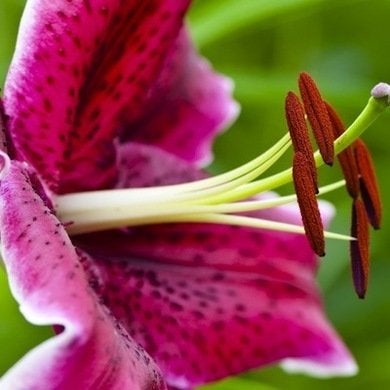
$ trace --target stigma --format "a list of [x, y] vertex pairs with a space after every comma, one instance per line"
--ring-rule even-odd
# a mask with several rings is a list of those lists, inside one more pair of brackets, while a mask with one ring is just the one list
[[[325, 256], [325, 237], [349, 241], [353, 280], [356, 293], [362, 299], [366, 294], [369, 264], [369, 225], [378, 230], [381, 223], [381, 201], [373, 162], [367, 147], [359, 137], [389, 104], [390, 85], [381, 83], [372, 90], [372, 95], [363, 111], [347, 129], [334, 108], [324, 100], [314, 80], [306, 73], [301, 73], [298, 82], [300, 97], [293, 92], [288, 92], [285, 101], [285, 111], [288, 132], [269, 149], [244, 165], [220, 175], [186, 183], [166, 186], [95, 191], [58, 195], [55, 200], [55, 211], [70, 235], [74, 235], [112, 229], [143, 225], [173, 223], [203, 223], [224, 224], [304, 234], [314, 252], [319, 256]], [[320, 210], [318, 204], [318, 197], [344, 186], [352, 204], [351, 229], [350, 235], [324, 231]], [[297, 225], [256, 218], [244, 214], [249, 212], [267, 209], [294, 202], [298, 204], [303, 224]], [[337, 182], [321, 186], [318, 176], [318, 169], [322, 164], [333, 165], [336, 155], [344, 178]], [[276, 174], [266, 176], [267, 171], [287, 152], [292, 149], [292, 166]], [[261, 195], [291, 182], [294, 192], [289, 195], [273, 198], [266, 197]], [[315, 140], [316, 148], [312, 146], [311, 138]]]

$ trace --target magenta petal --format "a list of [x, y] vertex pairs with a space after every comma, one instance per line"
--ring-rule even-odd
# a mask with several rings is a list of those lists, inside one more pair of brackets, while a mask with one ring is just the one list
[[232, 81], [214, 72], [209, 64], [205, 59], [200, 57], [189, 40], [187, 34], [182, 33], [171, 54], [158, 83], [152, 100], [144, 115], [136, 122], [128, 126], [126, 133], [127, 139], [157, 146], [189, 162], [204, 165], [211, 161], [211, 145], [216, 135], [235, 119], [239, 110], [237, 103], [233, 101], [231, 96], [232, 88]]
[[0, 230], [4, 260], [8, 273], [12, 292], [20, 304], [20, 308], [27, 319], [36, 324], [49, 324], [54, 325], [59, 334], [34, 349], [5, 374], [0, 381], [0, 387], [6, 389], [56, 389], [126, 389], [144, 390], [165, 388], [158, 370], [149, 356], [139, 347], [105, 307], [101, 305], [97, 297], [89, 285], [89, 281], [81, 264], [88, 260], [86, 256], [75, 250], [62, 226], [31, 187], [29, 175], [25, 167], [17, 162], [3, 169], [0, 185]]
[[172, 154], [169, 153], [157, 147], [133, 142], [129, 142], [118, 146], [117, 151], [117, 158], [118, 174], [116, 188], [126, 188], [145, 187], [167, 185], [193, 181], [205, 178], [207, 174], [194, 166]]
[[[140, 116], [161, 73], [167, 57], [178, 36], [183, 24], [183, 18], [190, 0], [138, 1], [107, 0], [81, 1], [55, 0], [28, 0], [22, 21], [16, 50], [5, 87], [5, 109], [10, 118], [10, 132], [20, 157], [29, 160], [53, 187], [61, 180], [63, 191], [73, 186], [86, 187], [107, 185], [113, 174], [111, 167], [115, 157], [112, 141], [119, 126]], [[71, 175], [77, 161], [83, 163], [76, 168], [80, 175], [75, 179]], [[96, 182], [83, 184], [78, 179], [92, 176]], [[64, 183], [68, 175], [70, 183]], [[45, 152], [45, 160], [40, 156]]]
[[[280, 362], [287, 368], [325, 375], [352, 374], [356, 368], [353, 359], [325, 317], [315, 280], [317, 262], [304, 236], [217, 225], [182, 224], [147, 227], [75, 237], [75, 242], [95, 259], [101, 278], [101, 293], [105, 301], [128, 331], [153, 357], [162, 369], [169, 383], [179, 388], [199, 384], [274, 362]], [[145, 186], [193, 180], [204, 175], [188, 164], [153, 147], [128, 143], [119, 149], [121, 173], [118, 186]], [[257, 214], [272, 219], [299, 223], [300, 217], [296, 207], [286, 206]], [[326, 223], [331, 213], [329, 206], [324, 215]]]
[[95, 260], [101, 278], [103, 299], [131, 335], [150, 353], [161, 368], [169, 383], [178, 387], [196, 385], [270, 363], [287, 361], [291, 368], [291, 362], [308, 372], [326, 375], [351, 374], [355, 368], [353, 359], [325, 318], [313, 274], [314, 259], [304, 237], [220, 226], [173, 225], [150, 228], [137, 229], [125, 235], [101, 233], [78, 239], [79, 243]]
[[113, 141], [116, 137], [154, 144], [192, 163], [205, 163], [211, 159], [210, 145], [215, 136], [237, 114], [237, 105], [232, 101], [230, 82], [212, 71], [206, 61], [198, 57], [183, 30], [183, 17], [188, 6], [189, 0], [166, 0], [158, 2], [108, 1], [29, 0], [22, 22], [16, 51], [5, 86], [5, 109], [10, 118], [9, 129], [19, 157], [31, 162], [53, 189], [62, 192], [109, 187], [115, 178], [115, 150]]

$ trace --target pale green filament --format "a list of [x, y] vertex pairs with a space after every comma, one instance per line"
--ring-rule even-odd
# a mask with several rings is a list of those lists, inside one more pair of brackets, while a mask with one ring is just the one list
[[[295, 195], [269, 199], [241, 201], [278, 187], [292, 181], [292, 170], [288, 169], [270, 177], [254, 181], [276, 162], [291, 145], [290, 136], [287, 134], [270, 149], [255, 159], [231, 171], [214, 177], [188, 183], [160, 187], [127, 189], [70, 194], [57, 197], [56, 211], [63, 223], [69, 223], [67, 229], [70, 234], [77, 234], [123, 227], [151, 224], [184, 222], [189, 223], [214, 223], [245, 226], [304, 234], [302, 226], [289, 224], [232, 214], [266, 209], [296, 201]], [[352, 125], [335, 142], [335, 152], [339, 153], [356, 140], [367, 127], [376, 119], [386, 106], [384, 99], [370, 98], [368, 104]], [[322, 188], [320, 194], [331, 191], [344, 185], [344, 180]], [[325, 231], [325, 237], [350, 240], [351, 237]], [[318, 152], [314, 154], [317, 167], [321, 166], [323, 162]]]
[[90, 209], [97, 209], [108, 206], [108, 202], [117, 206], [148, 204], [152, 202], [183, 201], [195, 200], [200, 198], [206, 198], [223, 193], [231, 189], [235, 189], [241, 185], [247, 183], [256, 178], [263, 173], [277, 161], [281, 157], [291, 144], [290, 138], [287, 133], [272, 147], [264, 153], [253, 160], [233, 170], [226, 173], [194, 182], [158, 187], [122, 189], [104, 191], [95, 191], [79, 193], [73, 193], [57, 197], [57, 207], [64, 215], [69, 208], [73, 213]]
[[[290, 195], [288, 196], [234, 203], [229, 203], [214, 205], [195, 205], [174, 202], [170, 203], [158, 202], [146, 205], [141, 208], [134, 208], [130, 214], [126, 207], [120, 206], [113, 204], [109, 207], [104, 209], [87, 210], [73, 214], [67, 214], [68, 221], [77, 220], [77, 224], [70, 225], [67, 229], [70, 234], [77, 234], [89, 232], [92, 224], [94, 227], [94, 231], [111, 229], [117, 227], [121, 227], [172, 222], [197, 222], [201, 220], [204, 222], [209, 222], [216, 221], [215, 216], [232, 213], [240, 213], [267, 209], [294, 202], [296, 201], [296, 195]], [[342, 180], [333, 184], [321, 188], [319, 194], [321, 195], [344, 186], [346, 181]], [[288, 231], [303, 232], [301, 226], [277, 223], [269, 224], [268, 229], [272, 230], [282, 226], [290, 226]], [[238, 216], [229, 216], [225, 215], [225, 220], [231, 220], [233, 225], [242, 224], [234, 221], [249, 221], [252, 227], [256, 222], [250, 220], [259, 220], [256, 218], [235, 218]], [[338, 238], [351, 239], [347, 236], [337, 235]], [[328, 233], [328, 236], [332, 235], [336, 236], [332, 233]], [[99, 221], [98, 226], [96, 221]]]
[[[99, 225], [94, 225], [93, 231], [98, 231], [111, 229], [126, 226], [134, 226], [167, 223], [207, 223], [231, 225], [242, 226], [288, 232], [290, 233], [305, 234], [304, 228], [302, 226], [257, 218], [235, 215], [216, 214], [210, 213], [204, 213], [199, 210], [194, 210], [195, 214], [191, 214], [188, 209], [182, 212], [176, 211], [177, 213], [171, 211], [167, 213], [162, 212], [158, 215], [154, 216], [143, 216], [139, 218], [133, 218], [130, 225], [126, 219], [120, 219], [113, 221], [111, 220], [103, 221], [104, 215], [102, 212]], [[69, 234], [77, 234], [91, 232], [91, 224], [86, 221], [81, 221], [73, 230], [71, 226], [68, 230]], [[355, 240], [350, 236], [324, 231], [324, 237], [342, 240]], [[83, 222], [86, 224], [83, 226]]]
[[[384, 110], [388, 106], [384, 100], [379, 100], [371, 97], [366, 106], [356, 119], [341, 136], [334, 140], [335, 154], [338, 154], [355, 141], [379, 116]], [[257, 193], [275, 189], [292, 181], [292, 169], [290, 168], [267, 178], [250, 183], [225, 194], [208, 199], [209, 201], [214, 203], [225, 202], [232, 202], [247, 198]], [[316, 166], [320, 168], [324, 163], [318, 150], [314, 154]]]

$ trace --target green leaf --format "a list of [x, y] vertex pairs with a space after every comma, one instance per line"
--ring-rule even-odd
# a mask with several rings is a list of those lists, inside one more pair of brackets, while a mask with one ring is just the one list
[[19, 311], [18, 307], [9, 290], [4, 269], [0, 267], [0, 343], [1, 347], [0, 362], [0, 375], [6, 371], [10, 367], [29, 350], [44, 340], [49, 338], [53, 333], [50, 327], [37, 327], [30, 324], [25, 320]]
[[276, 388], [265, 384], [260, 383], [259, 381], [255, 381], [239, 377], [230, 378], [217, 383], [201, 387], [199, 390], [254, 390], [252, 389], [261, 390], [276, 390]]
[[209, 0], [206, 2], [200, 3], [199, 7], [194, 9], [191, 19], [192, 29], [192, 34], [199, 47], [203, 47], [212, 43], [225, 35], [233, 33], [241, 28], [247, 28], [250, 24], [263, 22], [265, 19], [295, 10], [303, 7], [317, 5], [324, 0], [280, 0], [276, 1], [262, 0], [251, 0], [239, 1], [235, 0], [213, 1]]

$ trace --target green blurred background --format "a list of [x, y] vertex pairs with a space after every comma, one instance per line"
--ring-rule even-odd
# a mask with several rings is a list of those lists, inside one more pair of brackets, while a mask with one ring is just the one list
[[[236, 97], [242, 107], [241, 116], [229, 131], [220, 137], [215, 146], [216, 161], [211, 168], [216, 173], [242, 163], [267, 148], [286, 130], [283, 115], [283, 100], [287, 90], [296, 89], [296, 75], [303, 70], [309, 71], [318, 81], [324, 94], [338, 109], [347, 123], [353, 119], [366, 102], [370, 88], [378, 81], [390, 81], [390, 45], [388, 28], [390, 24], [390, 0], [197, 0], [194, 4], [190, 17], [191, 30], [201, 51], [217, 69], [233, 78], [236, 85]], [[300, 375], [287, 375], [277, 368], [262, 369], [206, 387], [213, 390], [254, 389], [368, 389], [382, 389], [390, 386], [390, 262], [388, 258], [390, 223], [386, 207], [389, 198], [390, 182], [386, 176], [390, 161], [390, 143], [389, 139], [390, 115], [386, 113], [363, 137], [371, 148], [378, 170], [385, 210], [383, 229], [372, 236], [372, 271], [368, 296], [364, 301], [356, 299], [351, 286], [347, 244], [329, 240], [327, 254], [320, 271], [319, 280], [324, 291], [325, 304], [330, 318], [356, 357], [360, 367], [360, 373], [352, 378], [321, 380]], [[24, 321], [9, 293], [4, 272], [0, 268], [0, 375], [31, 347], [50, 335], [50, 330], [31, 326]], [[25, 0], [0, 0], [0, 81], [2, 85], [11, 56], [18, 22]], [[336, 205], [338, 212], [332, 226], [333, 231], [349, 232], [350, 203], [343, 191], [339, 191], [326, 197]], [[320, 172], [321, 182], [327, 183], [340, 177], [336, 169], [322, 168]], [[289, 164], [290, 155], [282, 164]]]

